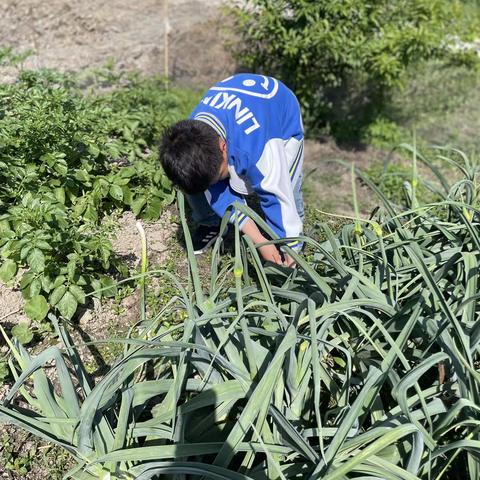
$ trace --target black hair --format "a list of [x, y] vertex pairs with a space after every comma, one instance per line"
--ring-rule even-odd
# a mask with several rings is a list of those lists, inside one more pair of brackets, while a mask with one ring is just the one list
[[204, 192], [217, 179], [223, 158], [219, 143], [219, 136], [214, 129], [205, 123], [198, 120], [182, 120], [165, 130], [160, 147], [160, 160], [166, 174], [172, 182], [176, 186], [186, 193], [193, 194]]

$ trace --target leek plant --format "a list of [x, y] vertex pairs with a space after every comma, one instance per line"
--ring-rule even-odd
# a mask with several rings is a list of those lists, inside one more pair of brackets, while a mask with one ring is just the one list
[[[185, 231], [191, 276], [188, 286], [166, 270], [149, 271], [141, 276], [166, 275], [176, 283], [177, 293], [156, 316], [139, 315], [139, 324], [127, 338], [108, 341], [124, 343], [124, 352], [96, 384], [88, 374], [64, 324], [50, 316], [64, 347], [53, 346], [36, 356], [31, 356], [20, 343], [5, 336], [14, 355], [10, 365], [16, 381], [0, 407], [0, 421], [12, 423], [66, 449], [78, 463], [64, 478], [97, 479], [211, 478], [216, 479], [323, 479], [443, 480], [480, 478], [480, 408], [478, 263], [480, 252], [477, 167], [463, 153], [442, 151], [434, 163], [416, 151], [415, 160], [430, 165], [439, 182], [426, 182], [440, 200], [423, 206], [413, 194], [404, 208], [392, 204], [364, 173], [356, 169], [352, 172], [378, 194], [381, 206], [368, 221], [358, 217], [335, 234], [326, 224], [319, 225], [327, 241], [305, 238], [310, 260], [290, 250], [297, 263], [296, 269], [262, 263], [254, 245], [236, 231], [234, 262], [220, 262], [221, 237], [213, 250], [209, 288], [203, 288], [187, 228]], [[465, 178], [453, 184], [440, 173], [439, 160], [457, 166]], [[266, 224], [246, 206], [235, 205], [273, 236]], [[186, 321], [166, 329], [163, 322], [181, 311]], [[179, 198], [181, 215], [186, 228], [183, 199]], [[54, 363], [56, 375], [45, 372]]]

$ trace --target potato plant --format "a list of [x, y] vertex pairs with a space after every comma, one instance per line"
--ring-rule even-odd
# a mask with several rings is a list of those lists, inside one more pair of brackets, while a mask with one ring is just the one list
[[[402, 209], [391, 203], [363, 172], [352, 171], [378, 194], [381, 206], [370, 220], [357, 219], [334, 234], [325, 223], [317, 225], [328, 239], [322, 243], [307, 237], [309, 261], [291, 251], [299, 266], [296, 270], [262, 263], [255, 246], [235, 233], [235, 256], [230, 265], [219, 264], [220, 238], [213, 251], [210, 288], [203, 289], [185, 220], [182, 197], [180, 201], [192, 277], [188, 287], [168, 271], [151, 271], [149, 275], [166, 275], [176, 283], [177, 293], [156, 316], [150, 318], [140, 311], [138, 325], [127, 338], [106, 340], [123, 344], [124, 352], [96, 384], [88, 374], [64, 323], [51, 316], [64, 348], [52, 347], [32, 358], [18, 341], [6, 338], [16, 359], [9, 362], [17, 380], [0, 408], [0, 420], [12, 423], [67, 450], [78, 463], [64, 478], [95, 479], [213, 478], [218, 479], [324, 479], [446, 480], [479, 478], [479, 354], [478, 260], [480, 251], [477, 166], [459, 153], [438, 156], [457, 166], [465, 177], [452, 185], [435, 164], [414, 152], [412, 176], [405, 186], [409, 202]], [[432, 204], [419, 203], [415, 190], [423, 181], [416, 175], [416, 161], [429, 163], [439, 182], [426, 184], [442, 199]], [[163, 323], [180, 314], [186, 321], [168, 329]], [[236, 206], [253, 217], [268, 232], [266, 224], [245, 206]], [[55, 363], [56, 376], [44, 370]]]
[[157, 220], [163, 207], [174, 199], [170, 183], [159, 167], [155, 146], [162, 128], [182, 115], [180, 103], [175, 96], [165, 92], [162, 81], [101, 71], [82, 78], [47, 70], [39, 71], [19, 71], [16, 82], [0, 86], [0, 281], [11, 282], [22, 271], [18, 278], [19, 286], [26, 301], [26, 312], [31, 319], [41, 322], [52, 309], [64, 318], [71, 319], [88, 294], [103, 289], [103, 295], [111, 293], [112, 276], [126, 273], [124, 265], [114, 255], [108, 229], [104, 225], [104, 218], [115, 210], [131, 209], [138, 217]]

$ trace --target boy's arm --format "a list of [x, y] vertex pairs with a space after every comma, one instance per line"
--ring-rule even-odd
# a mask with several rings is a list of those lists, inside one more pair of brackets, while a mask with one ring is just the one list
[[[228, 207], [232, 205], [235, 201], [243, 203], [246, 203], [244, 198], [231, 189], [228, 180], [224, 180], [211, 186], [206, 193], [206, 197], [215, 213], [222, 218]], [[254, 244], [266, 242], [267, 240], [262, 234], [254, 221], [240, 212], [234, 212], [229, 221], [234, 224], [236, 216], [238, 216], [239, 227], [243, 234], [248, 235]], [[264, 260], [280, 264], [284, 263], [278, 250], [275, 245], [265, 245], [258, 248]]]
[[[301, 236], [303, 229], [303, 223], [297, 211], [294, 196], [291, 174], [286, 156], [284, 140], [275, 138], [268, 141], [260, 158], [249, 172], [249, 177], [255, 190], [260, 198], [261, 206], [266, 218], [267, 223], [280, 238]], [[288, 245], [292, 248], [300, 247], [300, 242], [293, 241]]]
[[[268, 241], [262, 234], [257, 226], [253, 220], [247, 219], [242, 228], [242, 233], [248, 236], [252, 241], [255, 245], [256, 244]], [[279, 264], [283, 263], [280, 253], [275, 245], [271, 244], [272, 245], [265, 245], [258, 248], [264, 260], [273, 262]]]

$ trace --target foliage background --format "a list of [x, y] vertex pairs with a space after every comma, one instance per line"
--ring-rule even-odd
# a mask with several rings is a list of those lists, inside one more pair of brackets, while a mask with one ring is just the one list
[[473, 38], [480, 24], [478, 10], [458, 1], [441, 0], [387, 1], [371, 2], [362, 0], [335, 2], [324, 0], [309, 2], [290, 0], [250, 0], [243, 9], [236, 10], [241, 41], [236, 45], [238, 58], [250, 69], [277, 76], [293, 89], [300, 99], [310, 134], [325, 128], [341, 142], [362, 140], [366, 128], [384, 112], [393, 88], [404, 86], [408, 69], [418, 65], [421, 61], [437, 59], [447, 62], [461, 63], [473, 67], [479, 63], [476, 51], [457, 48], [459, 42]]
[[[159, 78], [143, 78], [137, 74], [118, 74], [109, 68], [76, 76], [49, 70], [32, 71], [20, 70], [16, 82], [0, 85], [0, 204], [2, 211], [0, 218], [0, 254], [3, 260], [0, 269], [0, 279], [5, 282], [17, 280], [26, 302], [26, 312], [32, 320], [42, 321], [50, 309], [54, 309], [67, 319], [71, 319], [90, 293], [104, 289], [96, 295], [113, 295], [114, 291], [112, 275], [126, 275], [125, 265], [114, 255], [109, 224], [105, 219], [114, 211], [130, 209], [140, 218], [151, 220], [158, 219], [163, 208], [173, 200], [171, 185], [159, 166], [156, 144], [164, 126], [184, 116], [184, 101], [165, 89], [165, 81]], [[6, 50], [3, 56], [15, 60], [13, 54]], [[23, 272], [15, 279], [19, 268]]]

